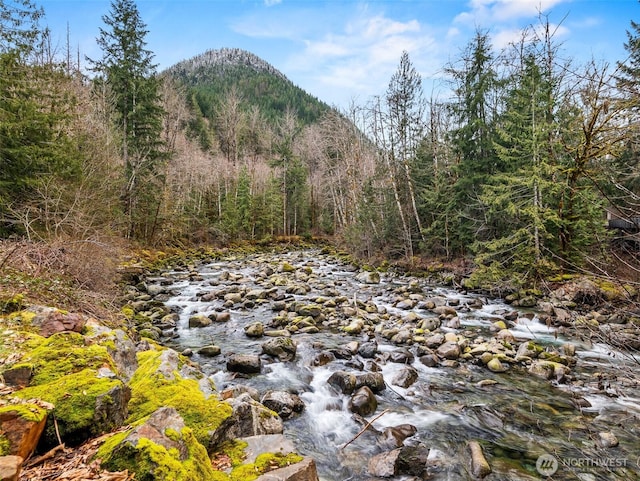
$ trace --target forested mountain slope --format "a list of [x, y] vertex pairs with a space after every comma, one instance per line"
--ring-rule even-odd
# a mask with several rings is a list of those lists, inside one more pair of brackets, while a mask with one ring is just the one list
[[330, 107], [325, 103], [312, 96], [292, 83], [285, 75], [268, 63], [254, 54], [237, 48], [225, 48], [216, 50], [209, 50], [190, 59], [182, 61], [168, 69], [165, 74], [187, 86], [203, 115], [208, 118], [213, 118], [220, 106], [223, 98], [233, 91], [245, 110], [256, 105], [266, 118], [272, 121], [281, 117], [287, 109], [291, 109], [304, 124], [310, 124], [318, 120]]

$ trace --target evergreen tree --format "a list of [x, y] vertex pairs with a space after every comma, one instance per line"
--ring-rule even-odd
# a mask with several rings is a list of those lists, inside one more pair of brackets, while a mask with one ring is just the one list
[[125, 186], [123, 196], [124, 211], [129, 219], [128, 236], [151, 240], [157, 227], [161, 188], [163, 181], [163, 163], [165, 159], [161, 137], [163, 111], [159, 101], [159, 80], [156, 75], [152, 52], [145, 48], [146, 27], [133, 0], [114, 0], [111, 4], [111, 11], [102, 18], [107, 28], [101, 28], [97, 42], [102, 50], [102, 59], [92, 62], [94, 71], [99, 72], [98, 83], [104, 82], [111, 91], [117, 126], [122, 142], [121, 152], [125, 171]]
[[559, 172], [552, 153], [555, 149], [548, 143], [560, 141], [553, 135], [559, 129], [555, 119], [549, 112], [555, 113], [552, 76], [543, 70], [535, 52], [526, 53], [513, 78], [513, 85], [506, 100], [505, 111], [501, 117], [496, 144], [497, 153], [503, 167], [502, 172], [494, 174], [483, 186], [482, 200], [487, 207], [486, 213], [488, 224], [492, 225], [494, 233], [491, 239], [476, 242], [474, 246], [478, 254], [477, 260], [480, 264], [489, 265], [494, 262], [499, 263], [505, 273], [510, 269], [517, 272], [534, 274], [542, 269], [548, 243], [556, 239], [560, 220], [554, 207], [557, 203], [560, 186], [555, 180]]
[[27, 0], [21, 0], [10, 4], [0, 1], [0, 236], [16, 232], [29, 234], [41, 225], [38, 205], [28, 205], [33, 201], [39, 187], [50, 175], [72, 176], [79, 166], [78, 155], [73, 149], [65, 127], [69, 118], [65, 108], [74, 101], [56, 88], [63, 79], [54, 65], [33, 65], [30, 61], [42, 36], [37, 24], [42, 12]]
[[478, 31], [462, 60], [462, 67], [458, 69], [451, 67], [447, 69], [455, 84], [455, 101], [451, 106], [452, 113], [457, 126], [450, 134], [453, 151], [457, 158], [455, 194], [455, 214], [458, 219], [457, 238], [453, 243], [453, 248], [459, 252], [465, 252], [467, 246], [477, 239], [486, 239], [491, 237], [491, 227], [486, 224], [484, 217], [484, 207], [481, 202], [482, 186], [490, 176], [502, 169], [494, 149], [495, 129], [495, 118], [498, 110], [497, 105], [496, 90], [499, 84], [497, 73], [494, 67], [495, 58], [491, 50], [490, 41], [487, 33]]

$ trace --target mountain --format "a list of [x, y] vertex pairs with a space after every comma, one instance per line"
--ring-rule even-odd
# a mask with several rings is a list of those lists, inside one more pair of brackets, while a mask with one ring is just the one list
[[283, 74], [267, 62], [251, 53], [235, 47], [207, 51], [190, 59], [182, 61], [166, 70], [163, 74], [168, 75], [187, 87], [204, 116], [210, 119], [214, 117], [216, 107], [233, 85], [241, 98], [243, 107], [247, 109], [254, 105], [260, 108], [263, 115], [270, 121], [274, 121], [282, 116], [288, 107], [294, 110], [301, 122], [308, 125], [319, 119], [322, 114], [331, 107], [314, 97], [295, 85]]

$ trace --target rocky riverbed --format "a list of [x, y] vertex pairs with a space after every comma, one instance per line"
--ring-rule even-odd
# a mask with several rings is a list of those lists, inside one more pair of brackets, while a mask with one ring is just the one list
[[[559, 286], [550, 296], [494, 299], [438, 286], [424, 278], [362, 270], [317, 250], [233, 256], [139, 276], [130, 287], [125, 311], [141, 335], [161, 342], [190, 358], [215, 385], [238, 419], [250, 419], [258, 435], [283, 432], [299, 452], [315, 460], [321, 480], [408, 479], [458, 480], [462, 479], [527, 480], [550, 476], [558, 480], [639, 479], [640, 400], [637, 391], [640, 371], [637, 330], [633, 316], [597, 307], [598, 289], [587, 280]], [[232, 438], [237, 425], [224, 435]]]

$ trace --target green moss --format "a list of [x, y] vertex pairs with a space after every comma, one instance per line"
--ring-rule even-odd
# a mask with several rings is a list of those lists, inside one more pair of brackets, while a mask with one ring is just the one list
[[196, 437], [201, 443], [206, 444], [209, 438], [209, 432], [215, 430], [232, 412], [231, 406], [213, 397], [207, 399], [199, 388], [197, 381], [189, 379], [184, 379], [176, 372], [172, 373], [175, 379], [168, 379], [158, 371], [162, 350], [150, 350], [138, 353], [138, 360], [139, 366], [129, 384], [132, 390], [132, 397], [129, 403], [129, 414], [128, 422], [133, 422], [149, 415], [161, 407], [174, 407], [180, 414], [184, 420], [186, 425], [192, 429]]
[[135, 479], [139, 481], [192, 481], [217, 479], [206, 450], [196, 439], [191, 429], [185, 427], [179, 434], [176, 430], [171, 433], [176, 441], [184, 443], [187, 449], [187, 459], [181, 459], [180, 452], [176, 449], [168, 449], [145, 438], [141, 438], [135, 446], [125, 441], [131, 430], [110, 437], [99, 449], [97, 455], [102, 461], [102, 467], [114, 471], [122, 471], [126, 469], [135, 474]]
[[88, 434], [100, 434], [105, 427], [96, 422], [95, 416], [96, 398], [123, 384], [121, 381], [107, 378], [98, 378], [95, 370], [91, 369], [84, 370], [61, 377], [50, 383], [29, 387], [18, 391], [13, 395], [26, 399], [41, 399], [54, 405], [53, 413], [58, 423], [62, 437], [68, 433], [84, 432]]
[[11, 454], [11, 446], [9, 441], [4, 435], [0, 434], [0, 456], [5, 456]]
[[47, 411], [36, 404], [30, 403], [22, 403], [18, 404], [13, 404], [0, 407], [0, 413], [16, 412], [21, 418], [27, 421], [39, 423], [47, 416]]
[[230, 459], [233, 467], [242, 465], [246, 457], [245, 450], [249, 444], [244, 441], [236, 440], [228, 441], [221, 444], [217, 452], [226, 454]]
[[239, 466], [232, 470], [230, 477], [231, 481], [251, 481], [257, 478], [261, 475], [269, 471], [294, 464], [303, 460], [300, 455], [292, 453], [285, 455], [278, 453], [263, 453], [257, 457], [254, 463], [250, 463]]
[[23, 364], [33, 368], [34, 375], [30, 383], [35, 386], [51, 383], [66, 375], [88, 369], [98, 369], [102, 367], [108, 367], [115, 372], [117, 369], [108, 353], [106, 347], [97, 344], [85, 345], [85, 339], [80, 333], [62, 332], [53, 335], [48, 338], [32, 337], [31, 350], [22, 359], [20, 364], [12, 367], [19, 367]]

